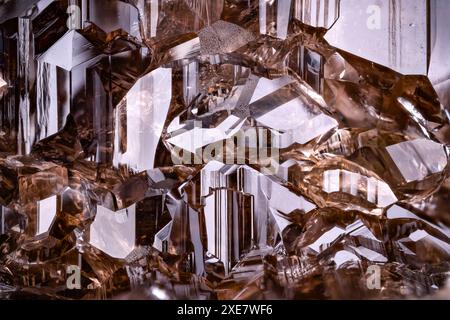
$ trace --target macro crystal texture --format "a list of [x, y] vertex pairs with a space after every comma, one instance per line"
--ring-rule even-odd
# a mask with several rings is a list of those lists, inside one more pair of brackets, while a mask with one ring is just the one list
[[0, 0], [0, 299], [279, 299], [385, 299], [450, 298], [450, 71], [449, 0], [368, 1], [357, 0]]

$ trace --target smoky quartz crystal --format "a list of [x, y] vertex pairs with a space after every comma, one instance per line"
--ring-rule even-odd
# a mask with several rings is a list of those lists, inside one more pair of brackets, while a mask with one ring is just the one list
[[382, 299], [450, 298], [450, 67], [449, 0], [57, 0], [0, 0], [0, 299], [32, 298], [47, 299]]

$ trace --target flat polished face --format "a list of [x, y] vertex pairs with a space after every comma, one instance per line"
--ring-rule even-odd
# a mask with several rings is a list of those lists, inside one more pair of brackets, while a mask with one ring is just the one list
[[[24, 1], [0, 0], [0, 298], [151, 299], [396, 299], [450, 297], [447, 279], [450, 269], [450, 180], [449, 176], [450, 106], [449, 21], [444, 13], [450, 11], [449, 1], [401, 0], [148, 0]], [[185, 315], [196, 311], [183, 309]]]

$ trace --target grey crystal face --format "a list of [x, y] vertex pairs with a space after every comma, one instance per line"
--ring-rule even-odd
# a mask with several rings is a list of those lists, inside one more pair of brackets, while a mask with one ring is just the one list
[[393, 192], [390, 188], [389, 185], [373, 177], [369, 178], [357, 173], [344, 170], [328, 170], [323, 173], [323, 190], [327, 193], [334, 193], [341, 192], [353, 195], [354, 196], [361, 195], [368, 201], [382, 207], [386, 207], [393, 204], [398, 200]]
[[117, 108], [115, 118], [116, 119], [114, 137], [114, 142], [116, 146], [122, 145], [120, 149], [115, 151], [112, 163], [116, 166], [123, 165], [136, 172], [140, 172], [154, 168], [154, 160], [156, 151], [167, 116], [170, 104], [172, 91], [172, 70], [167, 68], [159, 68], [139, 79], [134, 86], [130, 89]]
[[[449, 297], [447, 286], [450, 259], [449, 90], [450, 81], [448, 19], [449, 2], [444, 0], [373, 1], [337, 0], [70, 0], [0, 1], [0, 298], [9, 298], [72, 299], [248, 299], [405, 299]], [[367, 271], [376, 268], [381, 274], [382, 291], [367, 284]], [[67, 285], [72, 270], [80, 270], [79, 280]]]

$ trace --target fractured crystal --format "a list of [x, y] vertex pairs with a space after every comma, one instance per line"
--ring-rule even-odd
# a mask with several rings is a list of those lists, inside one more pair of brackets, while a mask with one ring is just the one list
[[[449, 176], [450, 130], [448, 3], [442, 0], [378, 1], [356, 0], [28, 0], [24, 1], [0, 0], [0, 298], [81, 299], [411, 299], [449, 296], [450, 252], [450, 180]], [[73, 269], [80, 270], [80, 289], [70, 290], [66, 283]], [[380, 290], [367, 283], [367, 273], [375, 268], [380, 274]]]

